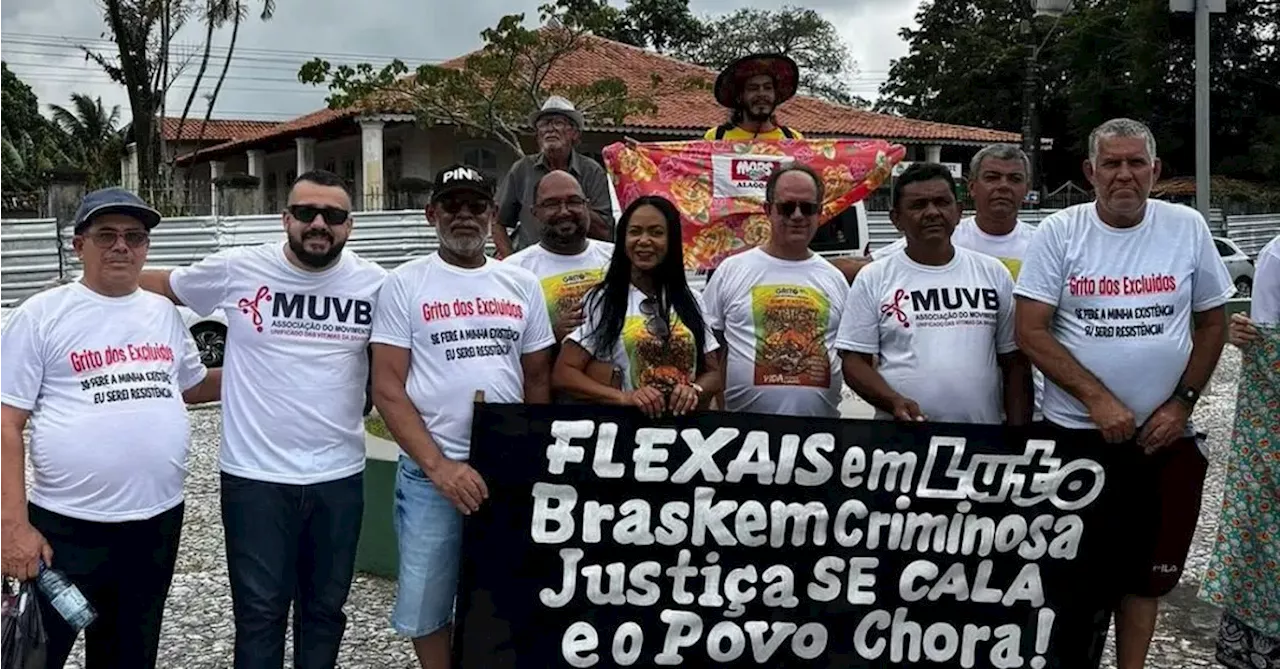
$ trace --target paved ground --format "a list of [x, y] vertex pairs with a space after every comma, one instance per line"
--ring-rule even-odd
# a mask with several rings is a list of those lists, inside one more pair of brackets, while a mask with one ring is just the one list
[[[232, 619], [218, 508], [216, 458], [221, 423], [216, 410], [200, 410], [193, 413], [195, 438], [187, 487], [187, 515], [176, 574], [164, 622], [160, 667], [183, 669], [231, 668]], [[1209, 553], [1221, 497], [1223, 468], [1217, 463], [1210, 470], [1197, 534], [1182, 586], [1166, 600], [1148, 668], [1155, 669], [1179, 669], [1217, 666], [1212, 659], [1218, 612], [1196, 599], [1196, 590]], [[392, 669], [417, 667], [408, 643], [396, 637], [387, 624], [395, 586], [390, 580], [358, 575], [347, 608], [349, 626], [339, 664], [346, 669]], [[1210, 389], [1195, 412], [1196, 426], [1210, 433], [1210, 446], [1217, 457], [1225, 451], [1234, 410], [1235, 382], [1239, 368], [1239, 353], [1228, 346]], [[847, 415], [869, 416], [869, 406], [852, 399], [846, 402]], [[69, 666], [83, 668], [82, 649], [78, 647]], [[1109, 643], [1105, 667], [1112, 668]]]

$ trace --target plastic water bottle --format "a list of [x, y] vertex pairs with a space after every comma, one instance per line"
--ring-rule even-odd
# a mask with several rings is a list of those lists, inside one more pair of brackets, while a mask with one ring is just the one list
[[74, 583], [62, 573], [45, 565], [41, 559], [37, 584], [41, 591], [60, 615], [75, 631], [79, 632], [91, 624], [97, 617], [96, 611]]

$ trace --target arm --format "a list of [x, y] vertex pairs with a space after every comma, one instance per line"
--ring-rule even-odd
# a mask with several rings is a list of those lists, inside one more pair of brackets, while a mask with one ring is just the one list
[[875, 359], [880, 349], [880, 317], [876, 293], [879, 282], [878, 274], [862, 281], [855, 281], [847, 292], [836, 340], [836, 349], [840, 352], [843, 378], [851, 389], [870, 404], [892, 415], [898, 420], [921, 421], [925, 419], [917, 403], [894, 390], [874, 365]]
[[240, 247], [214, 253], [194, 264], [171, 270], [143, 271], [140, 276], [140, 286], [145, 290], [164, 296], [176, 305], [185, 306], [201, 316], [206, 316], [223, 307], [231, 300], [231, 278], [235, 263], [247, 249]]
[[1015, 312], [1017, 344], [1032, 364], [1041, 370], [1049, 379], [1088, 406], [1105, 400], [1118, 401], [1098, 378], [1082, 366], [1074, 357], [1052, 334], [1052, 325], [1056, 310], [1055, 306], [1019, 296]]
[[178, 306], [184, 306], [182, 302], [173, 291], [171, 284], [171, 270], [143, 270], [139, 276], [139, 286], [144, 290], [163, 296]]
[[410, 349], [375, 342], [372, 346], [373, 356], [373, 387], [374, 403], [380, 416], [397, 442], [410, 458], [428, 474], [439, 469], [447, 459], [428, 431], [417, 409], [408, 395], [406, 388], [407, 377], [410, 365]]
[[551, 376], [551, 386], [555, 391], [567, 392], [582, 398], [601, 404], [624, 406], [633, 404], [627, 392], [595, 381], [585, 371], [592, 358], [590, 352], [574, 339], [568, 338], [562, 343], [560, 353], [555, 362]]
[[[1178, 384], [1201, 391], [1207, 386], [1225, 344], [1227, 321], [1225, 305], [1193, 314], [1192, 348], [1189, 360]], [[1193, 403], [1170, 397], [1155, 411], [1143, 427], [1139, 435], [1139, 444], [1146, 452], [1150, 453], [1166, 446], [1182, 436], [1194, 407]]]
[[590, 212], [590, 223], [587, 234], [591, 238], [603, 241], [612, 241], [613, 237], [613, 227], [598, 210], [592, 209]]
[[[701, 393], [690, 385], [680, 384], [674, 389], [668, 401], [668, 408], [675, 415], [679, 416], [701, 407], [706, 407], [711, 399], [723, 396], [723, 372], [720, 362], [721, 358], [718, 344], [713, 339], [707, 343], [710, 350], [704, 351], [704, 365], [693, 382], [702, 388]], [[708, 331], [707, 336], [712, 336]]]
[[497, 258], [502, 259], [510, 256], [513, 252], [514, 247], [507, 229], [503, 224], [491, 226], [493, 240], [495, 245]]
[[26, 581], [38, 575], [40, 558], [48, 565], [53, 564], [53, 551], [41, 533], [31, 525], [28, 518], [25, 476], [25, 450], [23, 434], [30, 412], [4, 403], [0, 408], [0, 473], [0, 495], [2, 499], [3, 531], [3, 575]]
[[1030, 365], [1025, 355], [1016, 350], [1010, 353], [997, 355], [997, 361], [1002, 373], [1004, 410], [1006, 417], [1006, 425], [1030, 425], [1034, 409], [1034, 388]]
[[177, 370], [178, 384], [182, 391], [182, 397], [187, 404], [200, 404], [220, 400], [222, 372], [221, 368], [209, 369], [202, 363], [199, 350], [190, 332], [186, 330], [181, 318], [175, 311], [172, 315], [173, 323], [173, 336], [182, 342], [183, 352]]
[[188, 404], [200, 404], [218, 401], [221, 395], [222, 368], [215, 368], [209, 370], [199, 383], [183, 392], [183, 399]]
[[724, 392], [727, 385], [727, 343], [724, 332], [722, 329], [717, 329], [712, 331], [719, 345], [719, 347], [716, 353], [721, 371], [720, 381], [721, 385], [720, 389], [714, 396], [715, 406], [720, 410], [726, 410], [725, 397]]
[[522, 355], [521, 362], [524, 385], [524, 401], [528, 404], [550, 404], [550, 383], [552, 358], [550, 347], [537, 351]]
[[497, 225], [492, 227], [492, 235], [499, 258], [504, 258], [512, 254], [514, 248], [508, 230], [513, 229], [518, 225], [521, 208], [517, 193], [520, 188], [519, 168], [523, 161], [518, 161], [512, 165], [498, 189], [497, 206]]
[[840, 351], [842, 361], [842, 372], [845, 381], [853, 391], [873, 406], [893, 415], [897, 420], [912, 421], [922, 421], [926, 419], [916, 402], [900, 394], [892, 388], [874, 366], [874, 356], [871, 354], [845, 350]]
[[590, 223], [588, 237], [604, 241], [612, 241], [614, 232], [612, 202], [608, 177], [603, 168], [590, 157], [579, 155], [579, 159], [590, 166], [584, 169], [582, 184], [583, 190], [590, 204]]

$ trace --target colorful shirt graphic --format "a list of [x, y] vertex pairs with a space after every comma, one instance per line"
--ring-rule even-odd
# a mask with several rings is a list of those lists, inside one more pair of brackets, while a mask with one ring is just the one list
[[552, 323], [556, 323], [560, 313], [577, 305], [588, 291], [603, 279], [605, 268], [576, 270], [542, 278], [540, 282]]
[[673, 312], [671, 316], [670, 337], [666, 338], [656, 336], [649, 322], [654, 317], [630, 314], [625, 319], [621, 337], [629, 364], [629, 372], [633, 389], [651, 385], [665, 392], [682, 383], [691, 383], [696, 375], [696, 340], [691, 332]]
[[827, 296], [811, 287], [783, 285], [755, 286], [751, 291], [752, 309], [756, 345], [755, 350], [754, 384], [759, 385], [826, 387], [830, 384], [831, 369], [825, 342], [830, 306]]

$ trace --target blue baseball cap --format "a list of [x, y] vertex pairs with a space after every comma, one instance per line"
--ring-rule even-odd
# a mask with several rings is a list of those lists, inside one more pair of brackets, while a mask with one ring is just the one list
[[96, 217], [109, 214], [123, 214], [136, 218], [149, 230], [157, 226], [162, 218], [160, 212], [148, 205], [135, 193], [119, 187], [110, 187], [88, 193], [83, 199], [76, 213], [74, 224], [74, 232], [80, 233], [91, 224]]

